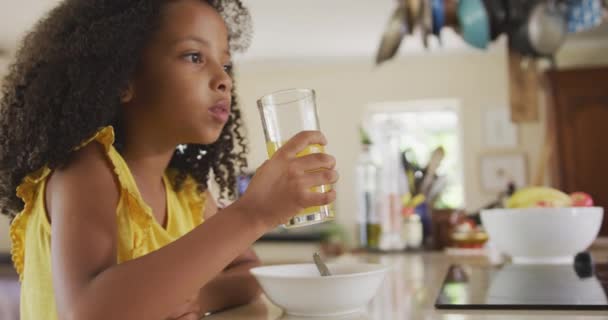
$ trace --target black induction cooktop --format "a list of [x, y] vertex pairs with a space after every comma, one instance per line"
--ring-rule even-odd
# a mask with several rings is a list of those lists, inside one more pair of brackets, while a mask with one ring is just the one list
[[511, 264], [500, 267], [478, 267], [459, 265], [451, 265], [434, 306], [439, 309], [496, 309], [579, 310], [608, 310], [608, 264], [590, 265], [582, 270], [571, 265], [522, 265]]

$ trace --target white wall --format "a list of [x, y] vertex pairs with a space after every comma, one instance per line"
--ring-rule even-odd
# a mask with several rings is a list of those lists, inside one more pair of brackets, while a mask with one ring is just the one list
[[[338, 220], [354, 232], [356, 212], [353, 172], [359, 149], [358, 125], [367, 104], [371, 102], [455, 98], [461, 101], [464, 148], [465, 205], [467, 210], [475, 210], [493, 199], [496, 195], [482, 191], [478, 172], [479, 158], [483, 152], [502, 150], [484, 150], [482, 138], [482, 109], [508, 106], [508, 82], [506, 50], [494, 50], [489, 53], [465, 54], [432, 54], [401, 57], [378, 68], [372, 66], [370, 59], [342, 61], [336, 60], [321, 62], [250, 62], [239, 65], [237, 78], [241, 104], [249, 133], [251, 152], [249, 156], [251, 168], [256, 168], [266, 157], [262, 128], [255, 102], [262, 95], [279, 89], [295, 87], [308, 87], [317, 90], [321, 126], [329, 141], [328, 151], [336, 157], [341, 178], [337, 186], [339, 194], [337, 202]], [[519, 147], [512, 151], [521, 151], [527, 155], [529, 177], [535, 176], [540, 151], [544, 137], [544, 106], [541, 106], [541, 121], [519, 126]], [[600, 64], [608, 64], [607, 50], [603, 48], [571, 49], [565, 48], [558, 57], [560, 67]]]
[[9, 226], [9, 220], [5, 216], [1, 216], [3, 217], [0, 217], [0, 253], [5, 253], [10, 251], [10, 247]]

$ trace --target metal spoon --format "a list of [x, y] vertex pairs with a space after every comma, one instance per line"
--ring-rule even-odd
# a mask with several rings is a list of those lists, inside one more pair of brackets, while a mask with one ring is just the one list
[[321, 276], [331, 276], [331, 274], [328, 268], [324, 262], [322, 260], [318, 252], [315, 252], [313, 255], [313, 259], [316, 266]]

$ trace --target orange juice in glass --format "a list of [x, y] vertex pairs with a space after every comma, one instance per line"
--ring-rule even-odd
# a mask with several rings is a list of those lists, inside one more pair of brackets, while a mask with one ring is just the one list
[[[257, 102], [263, 125], [266, 141], [268, 156], [270, 157], [286, 142], [301, 131], [316, 131], [320, 130], [315, 96], [315, 92], [310, 89], [288, 89], [269, 94], [261, 98]], [[300, 227], [333, 220], [335, 215], [332, 204], [306, 208], [288, 221], [283, 227], [290, 228]], [[320, 145], [310, 145], [296, 155], [300, 157], [314, 153], [324, 153], [324, 148]], [[324, 193], [332, 189], [331, 185], [314, 186], [313, 191]]]

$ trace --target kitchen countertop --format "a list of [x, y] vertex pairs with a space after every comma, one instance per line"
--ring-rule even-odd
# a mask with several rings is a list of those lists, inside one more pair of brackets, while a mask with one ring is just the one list
[[[365, 314], [340, 318], [342, 320], [372, 320], [417, 319], [471, 320], [484, 319], [568, 319], [572, 320], [593, 319], [608, 319], [608, 311], [557, 311], [501, 310], [437, 310], [434, 305], [439, 291], [450, 265], [455, 264], [478, 266], [488, 266], [491, 262], [484, 256], [464, 256], [449, 255], [442, 252], [420, 252], [418, 253], [396, 253], [390, 254], [360, 253], [344, 255], [332, 262], [342, 262], [355, 261], [379, 263], [395, 266], [389, 274], [373, 301], [369, 305]], [[318, 320], [326, 318], [301, 318], [284, 315], [281, 309], [271, 303], [268, 299], [264, 297], [249, 305], [218, 313], [204, 318], [210, 320], [295, 320], [309, 319]], [[594, 261], [602, 263], [608, 262], [608, 250], [603, 249], [599, 251], [591, 251]]]

